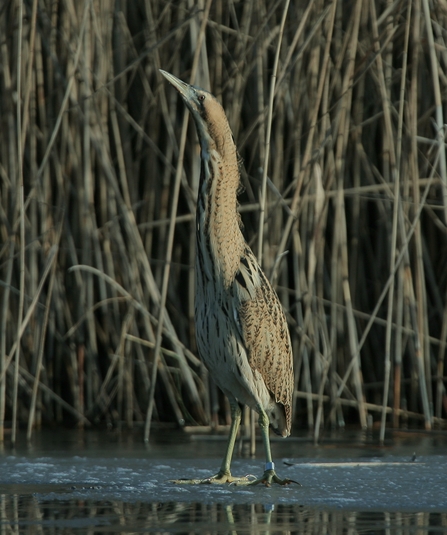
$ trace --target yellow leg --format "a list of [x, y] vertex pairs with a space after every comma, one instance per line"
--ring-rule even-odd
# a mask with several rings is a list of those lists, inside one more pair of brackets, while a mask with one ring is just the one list
[[293, 483], [300, 485], [300, 483], [290, 479], [280, 479], [277, 475], [275, 471], [271, 453], [269, 434], [269, 419], [266, 413], [260, 408], [259, 415], [259, 422], [264, 448], [266, 458], [266, 462], [264, 474], [260, 478], [247, 482], [237, 482], [237, 484], [250, 485], [256, 485], [261, 483], [267, 486], [271, 486], [272, 483], [276, 483], [280, 485], [287, 485]]
[[246, 484], [250, 480], [246, 477], [233, 477], [230, 470], [233, 453], [241, 418], [241, 410], [238, 403], [230, 401], [231, 411], [231, 423], [229, 436], [225, 453], [219, 472], [213, 476], [203, 479], [186, 479], [172, 480], [173, 483], [184, 484], [222, 484], [227, 483]]
[[241, 418], [241, 410], [237, 402], [231, 402], [231, 422], [230, 431], [225, 454], [222, 462], [221, 467], [218, 473], [215, 477], [219, 479], [219, 478], [232, 477], [230, 469], [236, 439], [240, 424]]

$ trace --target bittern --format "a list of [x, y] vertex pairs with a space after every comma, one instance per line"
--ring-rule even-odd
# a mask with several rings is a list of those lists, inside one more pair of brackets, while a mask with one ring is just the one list
[[[205, 90], [188, 84], [161, 69], [162, 74], [179, 92], [194, 119], [201, 149], [201, 170], [196, 213], [195, 321], [198, 352], [215, 382], [229, 399], [231, 411], [231, 426], [226, 452], [219, 472], [210, 478], [175, 481], [184, 483], [289, 484], [292, 480], [278, 478], [272, 459], [269, 436], [269, 425], [279, 436], [288, 437], [291, 429], [293, 381], [293, 362], [289, 330], [279, 299], [242, 234], [240, 217], [237, 208], [237, 193], [240, 186], [240, 175], [237, 151], [230, 127], [223, 108], [214, 96]], [[252, 480], [248, 477], [232, 477], [230, 468], [233, 451], [241, 418], [240, 402], [258, 412], [266, 458], [265, 470], [261, 478]]]

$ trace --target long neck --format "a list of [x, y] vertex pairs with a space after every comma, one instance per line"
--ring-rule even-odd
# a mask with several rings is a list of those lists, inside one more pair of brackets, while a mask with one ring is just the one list
[[213, 146], [202, 147], [201, 179], [199, 188], [196, 219], [197, 225], [198, 268], [205, 272], [207, 278], [220, 278], [225, 288], [231, 284], [238, 269], [245, 242], [240, 229], [240, 219], [237, 209], [237, 192], [240, 179], [236, 151], [233, 143], [226, 143], [226, 152], [219, 151]]

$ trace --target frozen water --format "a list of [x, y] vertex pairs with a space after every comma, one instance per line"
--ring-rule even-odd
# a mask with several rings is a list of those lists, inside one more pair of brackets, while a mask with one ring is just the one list
[[[76, 455], [70, 446], [64, 451], [53, 441], [54, 456], [49, 455], [46, 447], [29, 450], [24, 447], [0, 456], [0, 507], [5, 513], [0, 522], [0, 532], [6, 523], [13, 530], [20, 524], [18, 531], [26, 533], [27, 526], [48, 525], [47, 515], [51, 515], [51, 527], [62, 530], [68, 526], [74, 530], [125, 522], [136, 531], [152, 526], [175, 525], [177, 529], [193, 520], [211, 532], [238, 528], [243, 529], [248, 518], [257, 523], [281, 523], [281, 531], [291, 529], [305, 519], [322, 524], [322, 531], [330, 529], [331, 533], [342, 533], [351, 526], [357, 529], [368, 525], [368, 519], [388, 530], [401, 529], [403, 525], [422, 525], [420, 533], [428, 533], [431, 527], [436, 526], [436, 533], [447, 533], [447, 448], [442, 440], [428, 447], [417, 440], [407, 444], [383, 449], [363, 444], [356, 448], [346, 445], [314, 448], [306, 441], [291, 443], [284, 450], [283, 443], [272, 442], [278, 475], [299, 481], [302, 486], [242, 487], [231, 485], [180, 485], [171, 483], [170, 479], [207, 477], [218, 471], [224, 446], [223, 441], [214, 446], [212, 441], [204, 447], [192, 441], [188, 443], [146, 449], [138, 442], [125, 448], [112, 443], [77, 449]], [[232, 468], [234, 475], [261, 474], [264, 465], [261, 450], [257, 459], [235, 457]], [[128, 518], [124, 512], [129, 510], [141, 512]], [[135, 520], [140, 513], [145, 520], [141, 525]], [[210, 531], [210, 520], [217, 522]], [[422, 452], [414, 456], [410, 451]]]
[[[1, 462], [0, 493], [32, 489], [34, 495], [46, 496], [40, 489], [51, 484], [62, 486], [58, 490], [60, 499], [66, 499], [68, 494], [75, 498], [131, 501], [136, 499], [150, 502], [185, 501], [197, 501], [204, 503], [227, 501], [229, 495], [235, 503], [259, 503], [260, 498], [270, 497], [275, 501], [280, 498], [281, 503], [299, 503], [303, 505], [323, 505], [340, 508], [347, 507], [364, 510], [394, 510], [447, 511], [447, 455], [420, 456], [414, 463], [403, 457], [390, 457], [373, 463], [360, 461], [356, 464], [350, 459], [319, 463], [298, 461], [290, 466], [277, 464], [279, 475], [299, 481], [302, 486], [274, 487], [270, 488], [211, 485], [177, 485], [168, 480], [180, 477], [193, 478], [210, 476], [218, 467], [218, 460], [184, 460], [172, 459], [167, 466], [166, 460], [161, 467], [152, 459], [122, 459], [80, 458], [55, 459], [54, 463], [44, 462], [38, 459], [28, 460], [21, 457], [9, 457]], [[237, 459], [233, 464], [234, 474], [262, 473], [262, 462]]]

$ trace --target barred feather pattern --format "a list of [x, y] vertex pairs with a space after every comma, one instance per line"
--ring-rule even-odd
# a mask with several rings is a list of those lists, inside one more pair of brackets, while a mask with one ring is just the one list
[[285, 316], [276, 293], [267, 279], [242, 234], [237, 206], [237, 195], [240, 179], [236, 149], [224, 111], [216, 99], [207, 93], [205, 122], [195, 117], [201, 146], [202, 164], [197, 206], [196, 296], [195, 307], [197, 342], [200, 355], [215, 381], [231, 401], [239, 401], [258, 411], [261, 407], [268, 415], [273, 431], [285, 437], [290, 434], [292, 416], [293, 362], [289, 332]]

